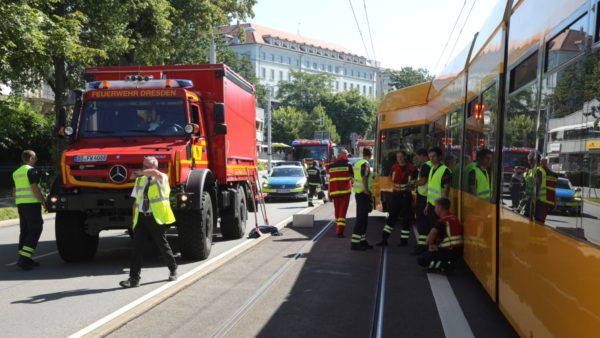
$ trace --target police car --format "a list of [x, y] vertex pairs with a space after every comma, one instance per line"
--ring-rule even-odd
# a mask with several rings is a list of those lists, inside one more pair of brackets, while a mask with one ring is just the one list
[[302, 167], [294, 165], [284, 165], [280, 166], [274, 167], [268, 176], [263, 177], [265, 180], [262, 187], [263, 193], [267, 194], [266, 201], [279, 198], [280, 199], [298, 199], [307, 200], [307, 179], [305, 171]]

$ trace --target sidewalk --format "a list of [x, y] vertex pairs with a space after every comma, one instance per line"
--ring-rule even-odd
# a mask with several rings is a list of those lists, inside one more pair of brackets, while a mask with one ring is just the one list
[[[0, 228], [6, 227], [15, 226], [19, 225], [19, 220], [18, 218], [16, 219], [12, 219], [8, 220], [0, 221]], [[55, 213], [49, 213], [42, 216], [42, 217], [44, 221], [50, 220], [54, 220], [55, 216]]]

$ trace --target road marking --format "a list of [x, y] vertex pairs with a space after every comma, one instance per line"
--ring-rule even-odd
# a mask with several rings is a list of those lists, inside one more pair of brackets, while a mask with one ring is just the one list
[[427, 275], [435, 301], [446, 338], [467, 338], [474, 337], [474, 335], [446, 276], [429, 273]]
[[[449, 338], [468, 338], [475, 337], [471, 329], [453, 290], [446, 276], [432, 273], [427, 273], [428, 280], [432, 291], [445, 336]], [[412, 227], [416, 238], [418, 234], [416, 227]]]
[[380, 268], [377, 287], [376, 292], [376, 304], [373, 315], [373, 319], [371, 337], [381, 338], [383, 331], [385, 296], [386, 289], [387, 271], [387, 260], [388, 255], [387, 246], [383, 245], [382, 248]]
[[[293, 264], [301, 257], [305, 248], [310, 243], [306, 243], [298, 250], [296, 254], [275, 272], [271, 276], [259, 289], [255, 291], [253, 295], [249, 298], [224, 322], [222, 324], [211, 336], [212, 338], [224, 336], [247, 312], [260, 296], [264, 294], [269, 287]], [[319, 240], [334, 223], [332, 219], [312, 238], [311, 242], [315, 242]]]
[[[239, 254], [259, 243], [271, 235], [264, 235], [256, 239], [249, 239], [208, 260], [202, 264], [182, 275], [175, 281], [169, 282], [131, 302], [82, 329], [69, 336], [69, 338], [82, 337], [93, 332], [90, 336], [106, 336], [111, 332], [126, 324], [128, 320], [133, 320], [169, 297], [218, 267], [238, 255], [228, 256], [239, 251]], [[274, 225], [280, 230], [287, 224], [293, 220], [293, 215]], [[312, 207], [308, 207], [297, 213], [303, 214], [315, 209]], [[127, 315], [128, 313], [132, 315], [123, 320], [119, 321], [119, 317]], [[101, 329], [106, 325], [111, 326], [101, 332], [94, 332], [95, 331]], [[140, 310], [136, 310], [137, 307], [141, 307], [148, 302], [148, 306]], [[113, 325], [109, 325], [114, 321], [118, 322]], [[194, 280], [193, 277], [199, 277]]]
[[[32, 257], [32, 259], [37, 259], [53, 255], [58, 253], [58, 251], [54, 251], [44, 254]], [[17, 263], [17, 261], [11, 263], [5, 264], [6, 267], [15, 266]]]

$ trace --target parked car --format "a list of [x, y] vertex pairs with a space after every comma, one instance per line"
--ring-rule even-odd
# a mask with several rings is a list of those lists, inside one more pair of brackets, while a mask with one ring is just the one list
[[304, 170], [302, 167], [294, 165], [281, 165], [273, 168], [269, 175], [264, 177], [265, 181], [263, 183], [263, 192], [267, 194], [266, 200], [276, 199], [277, 198], [300, 199], [307, 200], [307, 178]]
[[278, 167], [279, 166], [298, 166], [302, 167], [302, 165], [301, 161], [279, 161], [275, 163], [274, 162], [274, 166]]
[[581, 214], [583, 204], [581, 196], [581, 188], [574, 188], [568, 178], [559, 177], [557, 181], [556, 194], [556, 203], [555, 210], [561, 212], [567, 212], [575, 216]]

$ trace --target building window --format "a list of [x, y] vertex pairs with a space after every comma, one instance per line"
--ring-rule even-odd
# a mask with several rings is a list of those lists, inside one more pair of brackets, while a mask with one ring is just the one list
[[296, 59], [296, 64], [299, 68], [301, 64], [300, 65], [300, 60], [298, 59]]
[[291, 65], [292, 63], [292, 58], [290, 57], [288, 57], [288, 64]]
[[261, 79], [265, 79], [266, 77], [266, 71], [265, 67], [261, 67]]
[[363, 95], [366, 95], [366, 85], [363, 85]]
[[323, 64], [321, 64], [321, 70], [324, 71], [325, 71], [325, 65]]
[[343, 85], [344, 91], [348, 90], [347, 89], [347, 84], [345, 81]]
[[309, 68], [310, 68], [310, 61], [307, 60], [306, 63], [306, 67]]
[[272, 69], [270, 71], [270, 81], [274, 81], [275, 75], [275, 71], [276, 70]]
[[340, 73], [340, 67], [338, 66], [336, 66], [335, 71], [336, 74]]
[[336, 81], [336, 86], [335, 87], [336, 91], [339, 91], [339, 83], [340, 82]]
[[354, 88], [354, 84], [352, 82], [350, 85], [350, 89], [353, 89]]
[[328, 72], [332, 72], [332, 65], [328, 65]]
[[279, 58], [279, 62], [282, 63], [283, 63], [283, 56], [280, 56]]
[[351, 76], [354, 76], [354, 70], [351, 70]]
[[283, 79], [283, 71], [279, 71], [279, 81], [282, 81]]
[[266, 53], [264, 52], [261, 53], [261, 58], [264, 60], [266, 60]]
[[347, 69], [344, 69], [344, 76], [347, 76], [348, 74]]
[[318, 66], [316, 62], [314, 63], [313, 64], [313, 69], [318, 69]]
[[373, 96], [372, 87], [373, 86], [369, 86], [369, 96]]
[[275, 59], [275, 55], [273, 54], [271, 54], [271, 61], [273, 61], [274, 63]]

